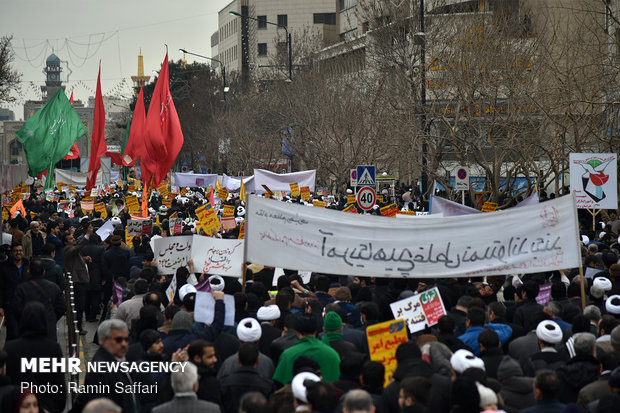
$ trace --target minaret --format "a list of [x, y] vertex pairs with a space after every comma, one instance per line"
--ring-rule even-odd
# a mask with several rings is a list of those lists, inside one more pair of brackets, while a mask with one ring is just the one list
[[134, 84], [134, 92], [136, 96], [138, 95], [140, 88], [144, 86], [150, 79], [150, 76], [145, 76], [144, 73], [143, 56], [140, 48], [140, 52], [138, 56], [138, 72], [137, 76], [130, 76]]

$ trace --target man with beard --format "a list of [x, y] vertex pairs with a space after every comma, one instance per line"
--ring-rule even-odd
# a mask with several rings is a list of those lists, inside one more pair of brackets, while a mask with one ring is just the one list
[[221, 395], [219, 383], [216, 378], [217, 373], [216, 364], [218, 360], [215, 354], [215, 348], [213, 343], [202, 339], [199, 339], [192, 342], [187, 350], [190, 361], [197, 367], [199, 376], [199, 385], [197, 395], [199, 399], [212, 402], [216, 404], [220, 405], [221, 401]]

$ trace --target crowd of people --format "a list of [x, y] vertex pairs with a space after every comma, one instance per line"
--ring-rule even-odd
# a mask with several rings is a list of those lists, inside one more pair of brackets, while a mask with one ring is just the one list
[[[224, 277], [223, 289], [211, 286], [213, 321], [209, 324], [194, 321], [196, 293], [192, 285], [210, 275], [195, 273], [192, 262], [175, 270], [176, 288], [172, 300], [165, 294], [173, 278], [160, 273], [153, 251], [153, 238], [171, 236], [168, 221], [172, 215], [183, 219], [182, 235], [195, 233], [195, 209], [208, 199], [205, 192], [194, 187], [172, 200], [168, 208], [156, 191], [149, 201], [149, 212], [158, 223], [151, 234], [134, 237], [126, 244], [127, 213], [123, 200], [127, 190], [111, 188], [113, 192], [101, 195], [109, 218], [76, 207], [59, 212], [56, 205], [33, 191], [23, 210], [3, 225], [0, 271], [0, 311], [6, 330], [6, 342], [0, 353], [0, 412], [119, 412], [134, 413], [199, 412], [382, 412], [447, 412], [464, 413], [485, 411], [528, 412], [620, 412], [620, 246], [617, 238], [620, 222], [615, 211], [607, 211], [599, 233], [582, 228], [585, 304], [583, 308], [579, 269], [533, 274], [454, 279], [395, 279], [312, 273], [308, 280], [293, 269], [276, 278], [274, 268], [248, 264], [244, 286], [239, 278]], [[86, 372], [70, 387], [65, 372], [23, 372], [21, 359], [70, 357], [57, 339], [67, 307], [66, 293], [68, 276], [72, 279], [78, 331], [86, 337], [85, 321], [99, 323], [94, 339], [99, 349], [86, 361], [171, 362], [186, 362], [183, 371]], [[395, 349], [396, 370], [387, 372], [384, 364], [371, 358], [366, 333], [367, 327], [395, 318], [389, 304], [436, 286], [447, 312], [438, 323], [412, 335]], [[234, 296], [234, 325], [227, 325], [226, 295]], [[236, 196], [223, 202], [235, 206], [238, 223], [243, 219], [243, 204]], [[103, 241], [96, 232], [108, 220], [114, 224], [114, 230]], [[347, 204], [345, 197], [324, 198], [333, 209], [343, 209]], [[540, 305], [536, 300], [543, 285], [551, 284], [550, 298]], [[239, 227], [212, 235], [237, 239]], [[123, 287], [122, 300], [115, 297], [114, 284]]]

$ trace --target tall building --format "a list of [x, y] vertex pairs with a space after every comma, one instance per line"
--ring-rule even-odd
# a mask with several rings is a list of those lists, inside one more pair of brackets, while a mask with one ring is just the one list
[[150, 81], [150, 76], [145, 76], [144, 71], [143, 56], [140, 49], [138, 57], [138, 67], [136, 76], [130, 76], [134, 84], [133, 89], [134, 87], [134, 93], [136, 96], [139, 94], [140, 88]]
[[260, 80], [269, 79], [283, 79], [288, 77], [288, 52], [287, 33], [291, 33], [293, 66], [297, 67], [308, 50], [316, 50], [338, 42], [336, 8], [337, 0], [308, 0], [301, 2], [293, 0], [234, 0], [219, 12], [218, 23], [217, 59], [221, 61], [229, 72], [236, 71]]

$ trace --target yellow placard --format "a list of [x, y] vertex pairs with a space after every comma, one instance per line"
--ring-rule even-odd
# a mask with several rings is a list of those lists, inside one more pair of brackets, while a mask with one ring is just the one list
[[398, 211], [397, 214], [406, 215], [414, 215], [414, 216], [416, 215], [415, 211]]
[[356, 198], [354, 194], [347, 194], [347, 204], [355, 204], [356, 200]]
[[350, 204], [352, 205], [348, 205], [347, 207], [343, 209], [344, 212], [353, 213], [358, 213], [358, 211], [354, 204]]
[[370, 356], [371, 360], [381, 362], [385, 367], [385, 387], [389, 384], [391, 378], [397, 366], [395, 353], [397, 348], [400, 344], [408, 341], [406, 324], [404, 320], [392, 320], [381, 323], [372, 325], [366, 328], [366, 332]]
[[379, 194], [377, 194], [376, 197], [376, 201], [379, 202], [383, 203], [384, 202], [383, 195]]
[[230, 205], [225, 205], [223, 208], [222, 216], [225, 217], [229, 217], [234, 216], [235, 208], [234, 206]]
[[399, 210], [397, 205], [394, 203], [392, 204], [391, 204], [381, 208], [380, 211], [382, 216], [391, 217], [395, 217]]
[[157, 191], [161, 194], [162, 198], [166, 197], [168, 196], [170, 192], [168, 186], [166, 182], [161, 182], [159, 186], [157, 187]]
[[496, 203], [489, 202], [485, 202], [481, 210], [481, 212], [492, 212], [497, 210], [497, 208], [498, 204]]
[[292, 197], [296, 197], [300, 196], [300, 190], [299, 186], [297, 182], [295, 182], [289, 184], [291, 191], [291, 195]]
[[103, 202], [99, 202], [94, 205], [94, 210], [100, 213], [101, 214], [101, 218], [106, 219], [107, 219], [107, 211], [104, 203]]
[[225, 188], [220, 188], [218, 191], [218, 199], [219, 197], [222, 201], [222, 202], [226, 200], [228, 197], [229, 191]]
[[301, 198], [305, 201], [307, 201], [311, 199], [311, 196], [310, 189], [308, 186], [304, 186], [300, 188], [300, 192]]
[[220, 227], [220, 222], [215, 212], [211, 206], [212, 205], [208, 203], [196, 209], [196, 214], [202, 225], [204, 231], [206, 235], [211, 235], [215, 230], [215, 232], [219, 231]]
[[238, 239], [244, 239], [245, 235], [245, 220], [241, 222], [239, 232]]
[[326, 202], [322, 201], [315, 200], [313, 203], [313, 206], [316, 207], [325, 208], [326, 204]]

